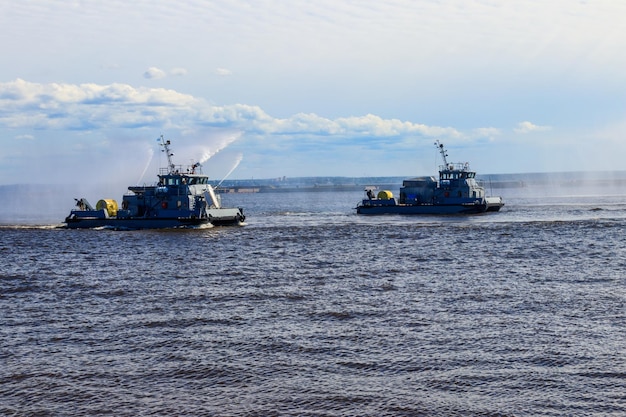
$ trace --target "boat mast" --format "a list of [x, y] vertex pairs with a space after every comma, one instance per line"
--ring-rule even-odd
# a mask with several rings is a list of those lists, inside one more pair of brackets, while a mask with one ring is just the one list
[[170, 174], [174, 173], [175, 169], [175, 167], [172, 161], [171, 157], [174, 155], [169, 148], [170, 142], [169, 140], [165, 140], [163, 135], [161, 135], [160, 138], [161, 142], [161, 146], [165, 147], [164, 148], [161, 152], [165, 152], [167, 157], [168, 163], [169, 174]]
[[436, 147], [437, 146], [442, 157], [444, 162], [444, 166], [445, 166], [447, 170], [448, 166], [447, 157], [448, 156], [443, 144], [442, 145], [438, 139], [435, 143]]

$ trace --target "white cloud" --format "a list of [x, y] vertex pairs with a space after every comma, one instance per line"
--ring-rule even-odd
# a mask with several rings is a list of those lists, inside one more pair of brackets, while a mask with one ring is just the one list
[[163, 79], [169, 76], [180, 77], [186, 76], [188, 72], [186, 68], [178, 67], [173, 68], [167, 72], [163, 70], [156, 67], [150, 67], [143, 74], [144, 78], [149, 79]]
[[161, 79], [166, 77], [166, 72], [158, 68], [154, 67], [149, 67], [144, 73], [144, 78], [149, 79]]
[[19, 79], [12, 82], [0, 83], [0, 121], [6, 126], [17, 128], [36, 127], [42, 129], [59, 129], [90, 130], [99, 128], [160, 127], [168, 126], [182, 129], [198, 127], [219, 127], [263, 135], [282, 135], [333, 136], [347, 138], [372, 137], [412, 137], [416, 136], [456, 138], [494, 134], [493, 129], [482, 132], [479, 128], [469, 136], [454, 128], [428, 125], [395, 119], [387, 119], [371, 114], [333, 119], [325, 118], [315, 114], [299, 113], [285, 119], [274, 118], [257, 106], [238, 104], [218, 106], [212, 105], [205, 100], [171, 90], [159, 88], [134, 87], [127, 84], [98, 85], [94, 84], [48, 84], [32, 83]]
[[77, 85], [52, 83], [48, 84], [32, 83], [20, 79], [7, 83], [0, 83], [0, 122], [8, 127], [15, 128], [59, 129], [90, 130], [96, 128], [163, 125], [173, 117], [183, 118], [185, 113], [191, 111], [196, 101], [193, 97], [170, 90], [157, 88], [135, 88], [125, 84], [112, 84], [108, 85], [86, 84]]
[[[375, 175], [370, 169], [371, 161], [381, 160], [380, 168], [390, 173], [413, 166], [415, 157], [428, 164], [426, 153], [418, 150], [429, 149], [433, 139], [440, 139], [448, 146], [459, 149], [490, 140], [490, 152], [505, 148], [511, 143], [500, 139], [502, 130], [495, 127], [476, 127], [465, 130], [449, 126], [440, 126], [370, 114], [332, 118], [313, 113], [300, 112], [287, 117], [274, 117], [259, 106], [244, 104], [215, 105], [204, 99], [170, 89], [139, 87], [120, 83], [102, 84], [36, 83], [18, 79], [0, 84], [0, 128], [5, 136], [14, 137], [9, 153], [0, 159], [0, 183], [11, 180], [9, 166], [16, 166], [20, 160], [9, 155], [22, 155], [24, 165], [29, 163], [26, 156], [39, 154], [40, 161], [53, 150], [68, 160], [73, 152], [92, 153], [92, 158], [103, 158], [103, 152], [126, 143], [127, 136], [143, 137], [161, 132], [184, 138], [176, 155], [203, 160], [219, 152], [221, 157], [230, 152], [245, 153], [247, 162], [237, 169], [245, 175], [258, 177], [282, 174], [311, 175], [315, 166], [311, 165], [306, 172], [299, 170], [312, 152], [332, 167], [319, 167], [325, 171], [333, 167], [335, 175], [350, 175], [349, 171], [341, 174], [342, 159], [351, 159], [358, 154], [358, 161], [349, 166], [360, 175]], [[516, 133], [547, 131], [551, 128], [524, 121], [515, 126]], [[582, 140], [579, 133], [577, 140], [568, 135], [567, 143], [551, 140], [551, 147], [563, 146], [566, 150]], [[604, 135], [612, 139], [621, 137], [618, 132], [623, 130], [623, 124], [618, 124]], [[282, 159], [293, 166], [287, 172], [277, 165]], [[607, 139], [592, 132], [585, 132], [585, 140], [592, 138]], [[536, 141], [525, 144], [530, 148], [540, 146]], [[524, 162], [520, 171], [531, 169]], [[185, 143], [185, 138], [193, 139], [193, 144]], [[266, 163], [267, 172], [260, 167]], [[516, 169], [507, 165], [506, 170]], [[227, 147], [229, 152], [220, 152]]]
[[20, 140], [34, 140], [34, 136], [29, 134], [22, 134], [24, 135], [19, 135], [15, 137], [15, 139]]
[[520, 134], [528, 134], [526, 133], [545, 131], [551, 130], [551, 126], [542, 126], [536, 125], [528, 121], [525, 121], [518, 123], [517, 127], [513, 130], [517, 133]]
[[220, 76], [228, 76], [232, 75], [232, 71], [228, 69], [224, 68], [217, 68], [215, 71], [216, 74]]
[[[0, 83], [0, 127], [28, 135], [35, 129], [47, 132], [37, 151], [43, 156], [47, 149], [61, 149], [63, 153], [82, 152], [96, 152], [100, 154], [107, 148], [126, 145], [125, 137], [136, 131], [145, 136], [146, 132], [163, 132], [195, 139], [193, 143], [177, 148], [177, 155], [186, 159], [205, 160], [226, 148], [252, 157], [246, 159], [251, 165], [260, 160], [271, 165], [270, 171], [280, 170], [275, 164], [287, 154], [297, 170], [301, 163], [296, 161], [312, 152], [340, 158], [342, 153], [370, 155], [360, 161], [371, 160], [377, 152], [399, 155], [410, 155], [406, 151], [416, 149], [421, 142], [428, 145], [435, 136], [449, 143], [472, 140], [476, 133], [467, 134], [452, 127], [434, 126], [396, 119], [388, 119], [372, 114], [331, 119], [312, 113], [298, 113], [286, 118], [274, 118], [258, 106], [238, 104], [216, 106], [202, 99], [170, 89], [137, 87], [126, 84], [86, 84], [34, 83], [19, 79], [12, 82]], [[253, 176], [262, 175], [240, 166], [239, 170]], [[103, 134], [108, 140], [102, 142]], [[52, 142], [53, 137], [62, 138]]]
[[186, 76], [188, 71], [184, 68], [176, 67], [178, 68], [172, 68], [169, 72], [170, 75], [175, 76]]
[[482, 128], [478, 128], [473, 130], [474, 136], [480, 137], [493, 138], [494, 138], [501, 135], [501, 129], [493, 127], [486, 127]]

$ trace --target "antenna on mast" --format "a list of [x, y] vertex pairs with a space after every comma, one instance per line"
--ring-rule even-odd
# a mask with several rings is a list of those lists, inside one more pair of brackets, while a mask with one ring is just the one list
[[175, 169], [175, 167], [172, 161], [171, 157], [174, 155], [169, 148], [170, 142], [169, 140], [165, 140], [163, 135], [161, 135], [160, 138], [161, 142], [161, 146], [165, 147], [164, 148], [161, 152], [165, 152], [167, 157], [168, 163], [169, 172], [170, 174], [174, 173]]
[[447, 156], [448, 156], [443, 144], [438, 140], [435, 143], [436, 147], [437, 146], [442, 157], [444, 162], [444, 166], [447, 168], [448, 167]]

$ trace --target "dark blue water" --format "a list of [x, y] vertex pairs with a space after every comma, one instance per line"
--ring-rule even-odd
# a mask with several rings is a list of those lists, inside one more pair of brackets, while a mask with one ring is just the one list
[[626, 196], [614, 195], [524, 197], [505, 195], [507, 205], [500, 213], [470, 217], [359, 217], [352, 211], [361, 193], [224, 195], [224, 202], [245, 206], [249, 218], [245, 227], [158, 231], [63, 230], [51, 224], [9, 225], [0, 228], [0, 415], [30, 416], [161, 415], [208, 416], [499, 416], [626, 415]]

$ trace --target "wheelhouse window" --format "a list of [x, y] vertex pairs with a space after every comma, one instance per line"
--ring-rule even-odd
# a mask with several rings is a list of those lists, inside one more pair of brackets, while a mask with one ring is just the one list
[[171, 186], [175, 186], [180, 185], [181, 180], [180, 177], [164, 177], [163, 179], [162, 177], [162, 182], [166, 185]]

